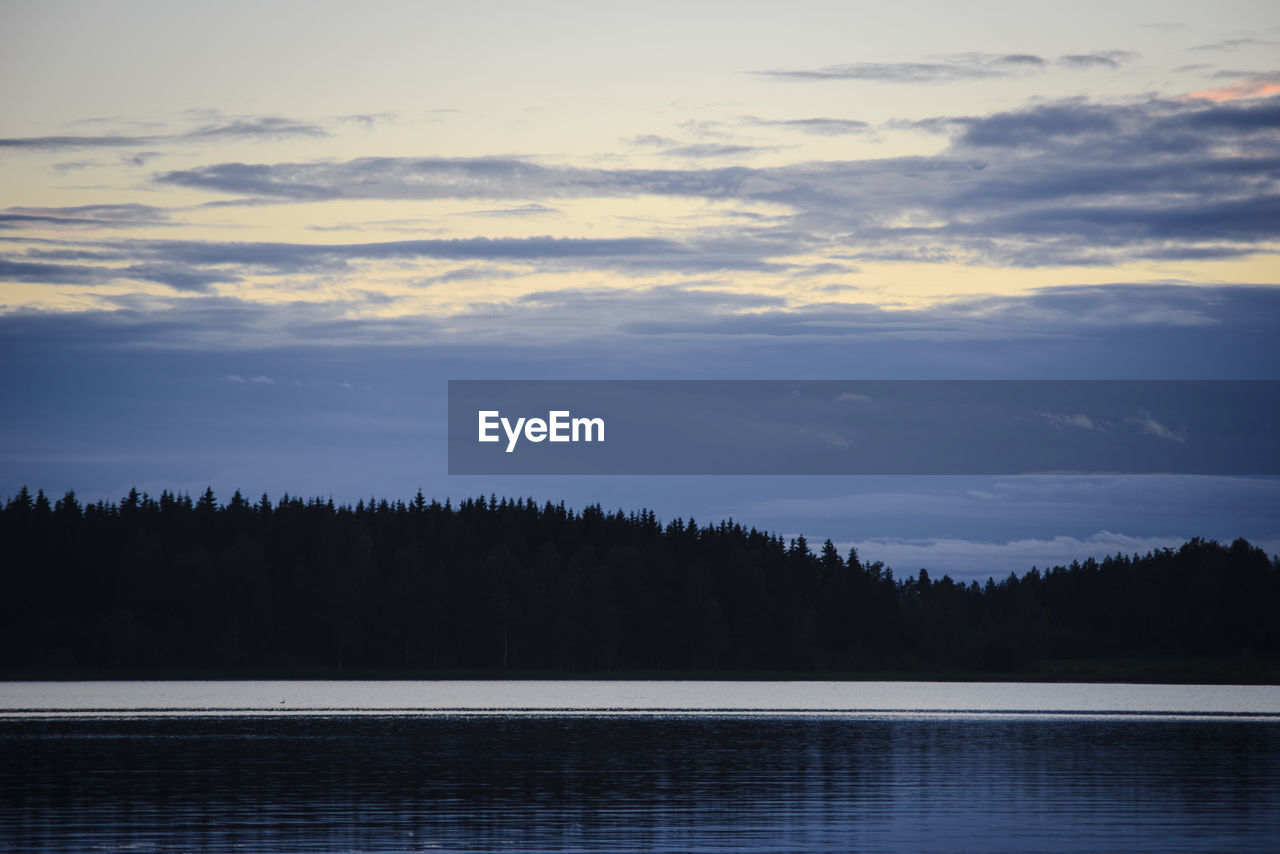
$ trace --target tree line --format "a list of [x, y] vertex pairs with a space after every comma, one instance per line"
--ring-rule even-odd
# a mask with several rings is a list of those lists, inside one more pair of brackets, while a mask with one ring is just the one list
[[1116, 556], [968, 584], [920, 571], [900, 577], [882, 563], [864, 561], [854, 549], [843, 556], [829, 540], [814, 551], [802, 536], [789, 540], [729, 521], [700, 526], [690, 518], [661, 523], [652, 511], [616, 512], [492, 496], [440, 504], [418, 493], [410, 502], [360, 501], [355, 506], [289, 496], [248, 501], [237, 492], [223, 505], [209, 488], [197, 499], [165, 491], [157, 498], [133, 490], [119, 502], [80, 503], [72, 492], [53, 502], [24, 488], [0, 510], [0, 668], [11, 673], [53, 673], [82, 669], [172, 673], [477, 672], [505, 673], [1019, 671], [1048, 659], [1091, 659], [1133, 656], [1208, 656], [1274, 663], [1280, 650], [1280, 562], [1240, 538], [1228, 546], [1196, 538], [1175, 549]]

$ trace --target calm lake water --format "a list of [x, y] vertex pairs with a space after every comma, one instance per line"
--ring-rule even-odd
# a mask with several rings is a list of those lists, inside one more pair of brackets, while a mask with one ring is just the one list
[[1280, 690], [1274, 687], [921, 683], [304, 682], [168, 683], [0, 683], [0, 851], [234, 851], [343, 852], [456, 851], [1280, 851]]

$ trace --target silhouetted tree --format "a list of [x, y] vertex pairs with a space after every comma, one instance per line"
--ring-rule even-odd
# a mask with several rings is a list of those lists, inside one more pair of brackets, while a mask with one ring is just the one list
[[209, 488], [197, 499], [164, 491], [157, 499], [133, 489], [118, 502], [81, 503], [72, 491], [55, 501], [24, 487], [0, 508], [0, 668], [29, 675], [81, 668], [203, 673], [271, 669], [302, 672], [379, 668], [492, 671], [781, 670], [1026, 670], [1040, 660], [1135, 656], [1228, 657], [1237, 662], [1274, 662], [1280, 654], [1280, 562], [1240, 539], [1227, 546], [1196, 538], [1176, 549], [1087, 561], [967, 585], [920, 570], [899, 580], [880, 562], [865, 562], [853, 548], [843, 560], [830, 540], [814, 555], [803, 536], [790, 541], [725, 520], [711, 527], [677, 518], [663, 526], [651, 510], [605, 512], [598, 504], [576, 511], [559, 504], [486, 496], [457, 502], [361, 500], [354, 507], [284, 495], [274, 505], [266, 494], [251, 505], [237, 490], [223, 507]]

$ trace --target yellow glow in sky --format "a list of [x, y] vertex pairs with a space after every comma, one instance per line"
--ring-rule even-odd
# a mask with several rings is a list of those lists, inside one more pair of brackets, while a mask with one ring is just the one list
[[[464, 312], [558, 289], [706, 288], [796, 307], [829, 301], [915, 306], [967, 296], [1022, 293], [1056, 285], [1123, 282], [1276, 283], [1276, 233], [1263, 226], [1276, 179], [1263, 165], [1277, 141], [1264, 113], [1276, 96], [1280, 11], [1270, 3], [1174, 4], [798, 4], [486, 4], [447, 8], [431, 4], [254, 4], [15, 2], [0, 9], [0, 73], [6, 82], [0, 116], [0, 301], [5, 311], [115, 309], [124, 295], [201, 295], [272, 304], [294, 300], [342, 303], [351, 293], [384, 295], [343, 309], [377, 316]], [[724, 311], [752, 311], [750, 299]]]

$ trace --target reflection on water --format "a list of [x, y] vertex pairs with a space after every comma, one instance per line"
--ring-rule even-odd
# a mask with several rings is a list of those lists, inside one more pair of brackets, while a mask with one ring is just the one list
[[0, 849], [15, 851], [420, 851], [848, 851], [1275, 850], [1280, 836], [1280, 725], [1273, 721], [953, 718], [642, 716], [412, 716], [13, 719], [0, 721]]

